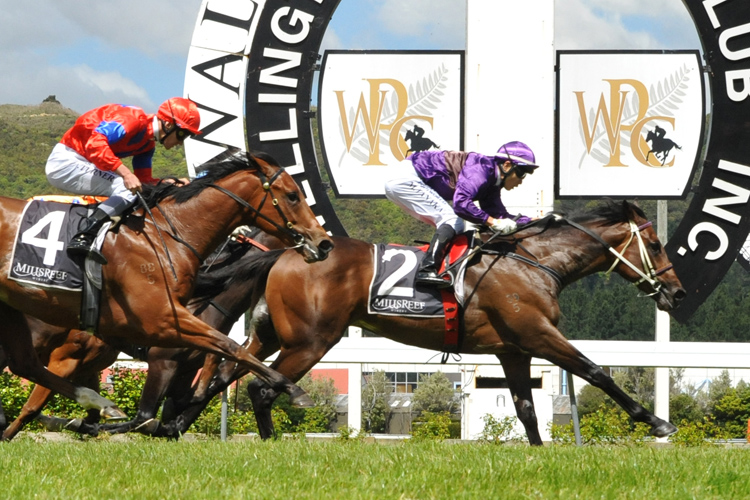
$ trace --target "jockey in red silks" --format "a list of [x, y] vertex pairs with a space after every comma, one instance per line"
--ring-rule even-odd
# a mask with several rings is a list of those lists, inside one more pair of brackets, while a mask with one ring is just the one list
[[[386, 197], [417, 219], [432, 225], [436, 230], [417, 275], [416, 283], [441, 288], [450, 285], [437, 274], [449, 244], [453, 237], [464, 230], [464, 221], [487, 226], [497, 232], [504, 234], [514, 231], [518, 224], [525, 224], [531, 221], [530, 217], [510, 215], [501, 200], [501, 189], [511, 190], [521, 184], [526, 174], [533, 173], [537, 167], [533, 151], [524, 143], [516, 141], [502, 145], [494, 157], [471, 152], [442, 151], [432, 150], [416, 152], [402, 162], [403, 168], [398, 177], [387, 181], [385, 185]], [[478, 208], [474, 202], [479, 202]]]
[[[168, 150], [183, 143], [185, 139], [200, 132], [200, 116], [196, 104], [188, 99], [175, 97], [164, 102], [155, 114], [146, 114], [140, 107], [110, 104], [96, 108], [81, 115], [54, 148], [46, 164], [46, 174], [49, 181], [55, 187], [75, 194], [109, 196], [108, 200], [102, 202], [93, 214], [83, 221], [67, 248], [69, 254], [91, 254], [101, 262], [106, 263], [106, 259], [92, 245], [98, 231], [104, 223], [112, 217], [120, 214], [132, 204], [143, 183], [155, 183], [159, 180], [152, 177], [152, 160], [157, 140]], [[125, 157], [132, 157], [133, 173], [120, 159]]]

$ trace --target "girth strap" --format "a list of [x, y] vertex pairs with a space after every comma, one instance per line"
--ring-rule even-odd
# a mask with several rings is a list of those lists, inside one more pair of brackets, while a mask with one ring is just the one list
[[559, 286], [562, 286], [562, 277], [555, 270], [536, 261], [520, 255], [513, 252], [507, 252], [506, 256], [511, 258], [525, 263], [533, 267], [540, 269], [548, 274], [557, 282]]

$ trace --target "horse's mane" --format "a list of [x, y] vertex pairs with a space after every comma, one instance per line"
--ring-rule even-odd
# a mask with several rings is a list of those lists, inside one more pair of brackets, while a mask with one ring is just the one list
[[177, 204], [183, 203], [197, 196], [210, 185], [238, 171], [245, 170], [260, 170], [258, 159], [278, 168], [278, 162], [272, 157], [266, 153], [254, 151], [240, 154], [235, 150], [227, 154], [223, 154], [201, 166], [200, 170], [206, 174], [185, 185], [163, 182], [153, 185], [143, 185], [143, 197], [151, 209], [159, 202], [169, 198]]
[[[246, 283], [248, 287], [252, 287], [254, 283], [265, 282], [272, 266], [286, 249], [262, 251], [248, 243], [240, 243], [232, 241], [222, 249], [206, 259], [206, 264], [202, 266], [196, 278], [196, 285], [192, 300], [198, 301], [214, 297], [223, 291], [235, 280]], [[251, 251], [254, 252], [252, 258], [245, 259], [241, 262], [237, 262]], [[214, 260], [221, 262], [215, 266], [209, 264]]]
[[646, 218], [645, 214], [641, 208], [636, 205], [626, 201], [619, 202], [610, 199], [606, 199], [585, 211], [581, 211], [570, 214], [569, 218], [574, 221], [579, 222], [587, 222], [595, 220], [603, 220], [610, 224], [614, 224], [629, 221], [629, 213], [631, 209], [641, 217]]

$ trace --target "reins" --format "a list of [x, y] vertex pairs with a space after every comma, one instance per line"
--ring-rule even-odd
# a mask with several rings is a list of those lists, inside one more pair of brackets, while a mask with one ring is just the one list
[[622, 262], [642, 278], [633, 284], [637, 286], [644, 282], [648, 282], [654, 292], [641, 296], [646, 297], [656, 295], [661, 290], [662, 284], [654, 278], [673, 268], [671, 264], [657, 271], [654, 267], [650, 257], [647, 252], [640, 233], [645, 229], [653, 225], [650, 221], [640, 226], [636, 225], [632, 220], [629, 221], [630, 229], [630, 238], [623, 249], [623, 253], [637, 235], [639, 246], [639, 251], [644, 270], [641, 270], [624, 257], [622, 253], [616, 250], [598, 235], [587, 228], [571, 220], [564, 219], [568, 224], [585, 233], [600, 243], [611, 253], [617, 257], [606, 274], [611, 273], [618, 264]]
[[[286, 170], [282, 167], [278, 167], [277, 171], [269, 178], [258, 168], [258, 174], [266, 194], [257, 209], [249, 203], [231, 191], [214, 183], [209, 183], [205, 186], [213, 188], [227, 195], [243, 207], [249, 209], [253, 214], [254, 219], [262, 218], [280, 232], [288, 234], [295, 242], [295, 246], [288, 248], [298, 248], [304, 244], [304, 237], [294, 229], [293, 223], [289, 221], [279, 205], [278, 199], [272, 197], [271, 202], [285, 225], [281, 226], [261, 212], [271, 190], [272, 183]], [[138, 197], [144, 209], [151, 219], [160, 238], [174, 277], [176, 282], [178, 278], [172, 260], [161, 231], [147, 203], [138, 191]], [[168, 235], [176, 241], [184, 245], [197, 257], [198, 261], [202, 261], [202, 257], [195, 248], [179, 236], [175, 226], [156, 201], [155, 205], [159, 210], [170, 228]]]
[[[269, 217], [260, 212], [267, 200], [267, 196], [264, 197], [259, 207], [255, 208], [246, 201], [227, 189], [213, 183], [211, 183], [206, 186], [219, 190], [236, 201], [242, 206], [252, 211], [256, 220], [260, 217], [266, 221], [281, 232], [286, 232], [296, 243], [295, 248], [304, 244], [304, 237], [294, 229], [294, 225], [289, 221], [279, 205], [278, 198], [271, 198], [271, 202], [284, 223], [284, 226], [279, 225]], [[274, 181], [285, 171], [283, 167], [279, 167], [275, 173], [270, 178], [266, 178], [264, 174], [258, 169], [258, 173], [262, 183], [262, 186], [267, 195], [271, 193], [271, 187]]]
[[[630, 226], [630, 237], [620, 253], [605, 241], [599, 235], [582, 225], [558, 214], [551, 214], [522, 228], [525, 229], [545, 223], [553, 219], [562, 221], [590, 236], [616, 257], [607, 274], [611, 273], [621, 261], [642, 278], [632, 284], [636, 286], [646, 282], [654, 289], [652, 293], [638, 296], [647, 297], [655, 295], [661, 291], [662, 284], [655, 278], [673, 268], [672, 263], [660, 269], [655, 268], [647, 251], [640, 232], [653, 224], [649, 221], [639, 226], [631, 220], [628, 221]], [[469, 252], [447, 267], [446, 272], [456, 267], [462, 262], [473, 257], [478, 252], [490, 255], [503, 255], [541, 270], [550, 275], [559, 285], [563, 285], [563, 278], [557, 271], [533, 258], [525, 257], [514, 252], [505, 252], [484, 248], [502, 234], [494, 233], [490, 238], [475, 247]], [[636, 238], [639, 244], [639, 251], [644, 270], [640, 269], [622, 255]], [[533, 257], [533, 254], [524, 248], [519, 239], [515, 239], [516, 243]]]

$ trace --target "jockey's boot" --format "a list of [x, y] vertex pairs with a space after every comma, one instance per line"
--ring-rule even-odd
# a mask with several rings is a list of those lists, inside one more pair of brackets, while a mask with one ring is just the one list
[[111, 217], [98, 207], [93, 214], [80, 222], [79, 231], [71, 240], [68, 244], [67, 249], [68, 254], [72, 256], [81, 255], [90, 255], [92, 259], [102, 264], [106, 264], [107, 260], [99, 250], [92, 246], [99, 230], [105, 222], [109, 221]]
[[446, 288], [452, 285], [452, 281], [443, 279], [439, 276], [437, 272], [445, 257], [448, 246], [455, 235], [455, 230], [449, 225], [443, 224], [437, 230], [433, 238], [417, 273], [416, 284], [440, 288]]

